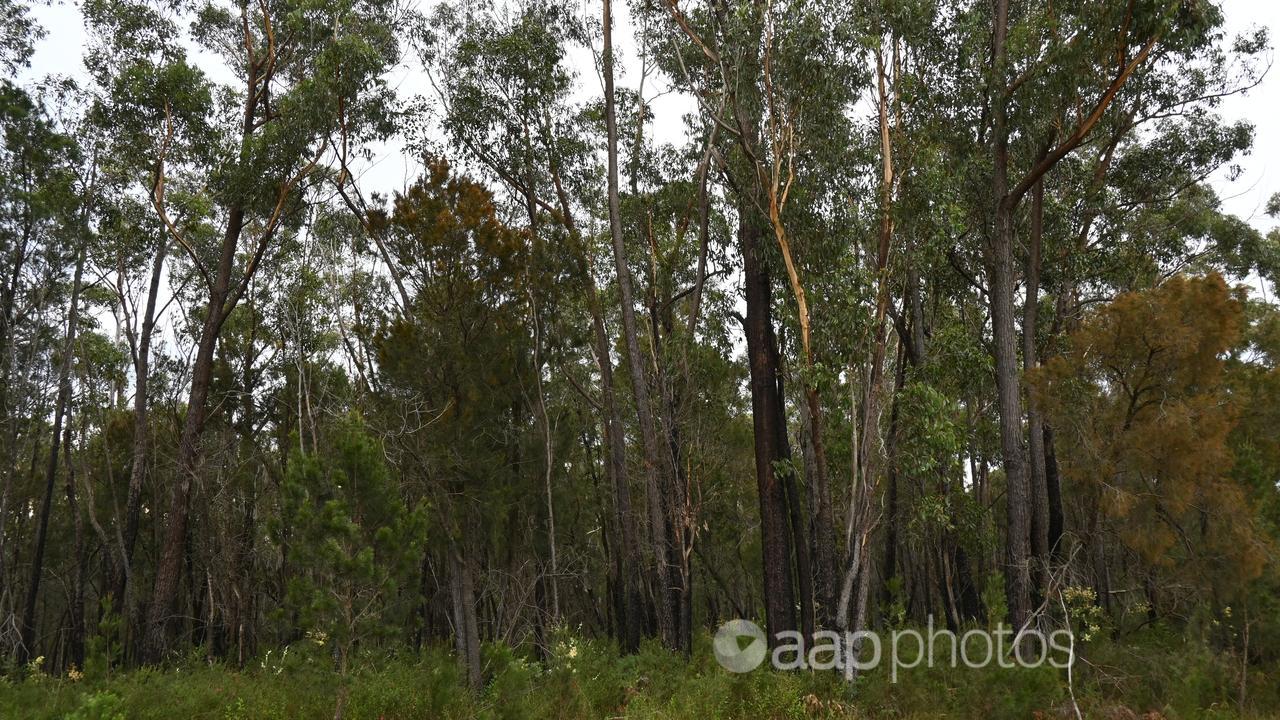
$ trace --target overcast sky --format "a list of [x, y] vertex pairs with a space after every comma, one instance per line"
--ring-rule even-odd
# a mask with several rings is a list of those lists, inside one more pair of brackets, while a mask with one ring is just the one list
[[[1280, 191], [1280, 138], [1275, 130], [1280, 109], [1280, 68], [1273, 69], [1258, 87], [1245, 95], [1226, 98], [1221, 109], [1226, 120], [1247, 119], [1256, 127], [1253, 152], [1236, 160], [1242, 171], [1234, 181], [1227, 180], [1228, 167], [1218, 171], [1211, 182], [1223, 200], [1225, 209], [1265, 231], [1277, 226], [1276, 220], [1265, 216], [1263, 209], [1269, 196]], [[85, 37], [78, 2], [58, 2], [36, 7], [35, 14], [48, 33], [45, 39], [39, 43], [30, 67], [24, 74], [25, 81], [51, 74], [82, 75], [81, 52]], [[1260, 24], [1269, 29], [1273, 45], [1280, 41], [1280, 3], [1273, 0], [1224, 0], [1229, 38]], [[367, 170], [361, 182], [366, 190], [390, 190], [402, 188], [417, 172], [416, 159], [400, 152], [397, 144], [380, 151], [376, 166]], [[676, 140], [683, 134], [682, 114], [693, 109], [688, 99], [666, 94], [654, 103], [656, 122], [652, 130], [658, 139]], [[410, 58], [390, 73], [389, 80], [404, 97], [431, 92], [425, 78]], [[583, 94], [600, 94], [599, 80], [591, 53], [583, 51], [572, 53]], [[626, 3], [615, 3], [619, 28], [615, 35], [623, 67], [634, 67]], [[582, 3], [583, 12], [596, 16], [599, 11], [598, 2], [590, 1]], [[663, 89], [651, 77], [644, 93], [650, 97]], [[619, 78], [619, 86], [635, 86], [637, 72]]]

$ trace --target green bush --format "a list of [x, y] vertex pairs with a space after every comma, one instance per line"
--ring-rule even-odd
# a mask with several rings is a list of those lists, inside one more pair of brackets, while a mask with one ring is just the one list
[[[896, 684], [885, 666], [861, 674], [851, 686], [836, 672], [783, 672], [765, 669], [743, 674], [726, 673], [715, 661], [707, 634], [699, 635], [687, 659], [646, 641], [636, 655], [622, 656], [611, 641], [584, 638], [562, 629], [551, 633], [546, 658], [498, 644], [486, 646], [483, 656], [486, 686], [478, 695], [468, 691], [450, 649], [436, 646], [416, 654], [356, 653], [349, 676], [350, 694], [345, 715], [351, 720], [592, 720], [621, 717], [651, 720], [729, 720], [738, 718], [860, 720], [868, 718], [946, 718], [988, 720], [1038, 717], [1064, 720], [1075, 717], [1064, 671], [1047, 666], [1033, 669], [952, 668], [940, 663], [901, 670]], [[332, 716], [338, 684], [326, 650], [306, 640], [282, 652], [274, 650], [242, 670], [192, 659], [169, 670], [141, 670], [73, 680], [39, 675], [0, 682], [0, 717], [39, 720], [166, 720], [176, 717], [213, 720], [281, 720]], [[1082, 657], [1074, 672], [1074, 692], [1085, 718], [1134, 718], [1150, 712], [1168, 720], [1276, 717], [1280, 704], [1274, 682], [1276, 665], [1250, 666], [1248, 703], [1242, 715], [1239, 706], [1240, 657], [1229, 650], [1213, 649], [1197, 636], [1149, 627], [1116, 640], [1101, 636], [1078, 648]]]

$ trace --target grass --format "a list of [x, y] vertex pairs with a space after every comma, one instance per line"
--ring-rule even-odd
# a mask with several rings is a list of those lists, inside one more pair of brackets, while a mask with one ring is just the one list
[[[562, 635], [546, 664], [500, 645], [485, 648], [486, 688], [476, 696], [466, 691], [452, 657], [442, 648], [411, 655], [365, 653], [348, 680], [350, 697], [345, 717], [356, 720], [451, 719], [517, 720], [534, 719], [661, 718], [706, 720], [736, 718], [946, 718], [992, 720], [1008, 718], [1074, 718], [1065, 672], [1048, 667], [1033, 669], [922, 667], [901, 671], [895, 685], [884, 668], [868, 672], [849, 687], [833, 672], [784, 672], [761, 670], [736, 676], [721, 669], [712, 656], [709, 637], [701, 636], [688, 660], [648, 644], [636, 655], [620, 656], [611, 643]], [[301, 642], [284, 653], [275, 650], [244, 669], [194, 660], [166, 669], [140, 670], [71, 679], [14, 671], [0, 685], [0, 718], [111, 720], [190, 718], [194, 720], [275, 720], [331, 717], [339, 683], [322, 649]], [[1240, 665], [1238, 657], [1215, 653], [1183, 636], [1153, 631], [1124, 643], [1097, 641], [1084, 648], [1076, 672], [1075, 692], [1085, 719], [1280, 718], [1279, 669], [1251, 667], [1246, 705], [1239, 705]]]

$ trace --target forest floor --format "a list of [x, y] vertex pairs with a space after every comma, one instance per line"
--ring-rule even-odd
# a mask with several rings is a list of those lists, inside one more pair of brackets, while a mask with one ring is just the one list
[[1280, 667], [1249, 666], [1241, 702], [1241, 658], [1230, 652], [1216, 652], [1181, 635], [1152, 631], [1120, 641], [1100, 640], [1083, 647], [1069, 688], [1065, 671], [1048, 667], [1033, 669], [921, 667], [901, 671], [895, 684], [885, 670], [868, 671], [850, 687], [834, 672], [781, 672], [768, 669], [733, 675], [716, 664], [708, 636], [700, 637], [689, 660], [649, 645], [636, 655], [620, 656], [610, 643], [569, 638], [559, 641], [555, 659], [543, 664], [496, 645], [485, 649], [486, 687], [478, 695], [465, 691], [451, 656], [442, 648], [413, 655], [365, 657], [344, 682], [333, 673], [324, 649], [301, 643], [267, 655], [240, 669], [194, 657], [166, 669], [109, 673], [92, 668], [59, 679], [38, 673], [12, 673], [0, 685], [0, 718], [116, 720], [189, 718], [216, 720], [332, 717], [339, 687], [345, 682], [350, 691], [344, 717], [353, 720], [433, 719], [546, 719], [655, 718], [710, 720], [720, 718], [967, 718], [1001, 720], [1005, 718], [1137, 720], [1192, 718], [1280, 718]]

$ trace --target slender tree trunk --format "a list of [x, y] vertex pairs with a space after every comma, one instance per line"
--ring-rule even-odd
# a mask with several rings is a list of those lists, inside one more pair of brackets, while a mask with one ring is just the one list
[[894, 225], [892, 210], [894, 176], [891, 141], [887, 117], [888, 111], [888, 97], [885, 85], [883, 57], [877, 52], [877, 67], [879, 90], [879, 113], [882, 165], [880, 196], [880, 225], [878, 234], [876, 255], [877, 295], [875, 313], [873, 320], [874, 335], [869, 367], [867, 385], [864, 392], [863, 417], [862, 421], [864, 440], [859, 449], [859, 473], [864, 482], [874, 482], [876, 454], [878, 450], [881, 400], [887, 342], [887, 314], [892, 301], [889, 280], [889, 256], [892, 244]]
[[[780, 479], [784, 492], [790, 524], [791, 544], [795, 554], [796, 584], [799, 606], [800, 630], [805, 638], [812, 638], [815, 628], [814, 587], [809, 546], [796, 473], [793, 468], [788, 468]], [[783, 371], [778, 357], [777, 396], [780, 400], [775, 407], [778, 414], [774, 425], [779, 435], [776, 442], [782, 457], [791, 458], [784, 404], [786, 395], [782, 383]]]
[[6, 282], [0, 295], [0, 341], [0, 423], [3, 427], [3, 464], [0, 469], [3, 474], [3, 486], [0, 490], [0, 605], [4, 608], [1, 612], [7, 612], [9, 595], [8, 568], [6, 561], [8, 546], [6, 528], [9, 500], [17, 470], [17, 457], [18, 419], [10, 394], [13, 377], [15, 348], [13, 341], [13, 328], [15, 301], [28, 255], [27, 249], [33, 233], [30, 209], [25, 209], [23, 231], [17, 244]]
[[992, 175], [992, 226], [985, 250], [988, 269], [1001, 446], [1007, 485], [1006, 498], [1007, 506], [1006, 592], [1011, 624], [1021, 627], [1030, 612], [1030, 534], [1032, 495], [1027, 476], [1022, 437], [1022, 408], [1014, 317], [1014, 267], [1012, 255], [1014, 198], [1009, 195], [1008, 180], [1009, 153], [1005, 85], [1008, 0], [996, 0], [994, 20], [991, 93], [993, 170]]
[[[897, 561], [900, 548], [898, 528], [899, 512], [899, 479], [896, 467], [890, 467], [886, 473], [885, 510], [885, 536], [884, 557], [881, 574], [884, 584], [884, 590], [881, 601], [887, 604], [892, 598], [890, 583], [899, 573]], [[897, 416], [897, 406], [895, 402], [890, 409], [890, 433], [894, 432]]]
[[68, 612], [70, 616], [66, 649], [68, 665], [83, 670], [85, 659], [85, 611], [84, 606], [86, 566], [84, 519], [80, 511], [76, 488], [77, 479], [75, 466], [72, 459], [73, 441], [72, 424], [69, 417], [64, 428], [63, 448], [66, 471], [65, 489], [68, 505], [68, 512], [72, 519], [73, 541], [73, 571]]
[[559, 585], [553, 483], [554, 451], [552, 429], [547, 409], [542, 379], [542, 363], [539, 349], [542, 339], [541, 325], [538, 319], [538, 309], [533, 293], [529, 290], [530, 315], [534, 328], [534, 369], [536, 381], [537, 402], [544, 438], [544, 484], [549, 552], [551, 604], [551, 618], [552, 626], [558, 624], [560, 619]]
[[115, 606], [127, 614], [128, 610], [125, 599], [132, 573], [132, 561], [139, 527], [142, 486], [145, 480], [150, 444], [149, 403], [148, 391], [150, 351], [161, 279], [169, 242], [166, 236], [162, 241], [153, 260], [146, 304], [137, 342], [137, 351], [134, 361], [135, 381], [133, 453], [126, 505], [122, 571], [117, 579], [114, 597]]
[[59, 389], [54, 411], [54, 420], [45, 477], [45, 490], [38, 523], [35, 548], [31, 564], [31, 570], [20, 633], [19, 663], [26, 663], [32, 655], [36, 636], [36, 614], [54, 490], [64, 421], [69, 409], [72, 389], [71, 377], [86, 248], [82, 245], [77, 254], [62, 353], [62, 362], [59, 374]]
[[655, 613], [659, 634], [666, 645], [674, 649], [679, 646], [677, 620], [671, 601], [672, 587], [669, 559], [670, 532], [664, 506], [663, 462], [658, 442], [635, 318], [632, 283], [622, 231], [618, 183], [617, 130], [614, 84], [614, 61], [611, 31], [611, 0], [603, 0], [603, 65], [608, 143], [608, 201], [611, 239], [620, 295], [621, 312], [632, 387], [641, 433], [648, 502], [654, 578]]
[[1051, 555], [1057, 560], [1062, 558], [1061, 542], [1064, 529], [1064, 517], [1061, 490], [1060, 473], [1055, 451], [1054, 434], [1051, 426], [1046, 423], [1043, 426], [1043, 438], [1045, 458], [1045, 473], [1048, 504], [1048, 543]]
[[836, 581], [835, 554], [837, 548], [834, 527], [834, 517], [825, 449], [822, 442], [823, 425], [817, 393], [806, 389], [806, 402], [801, 403], [802, 421], [809, 430], [804, 434], [806, 482], [809, 493], [810, 525], [809, 552], [812, 559], [815, 602], [815, 623], [818, 628], [833, 628], [836, 599]]
[[585, 284], [586, 299], [592, 322], [592, 348], [600, 375], [601, 393], [601, 409], [605, 443], [608, 449], [606, 466], [613, 491], [614, 511], [618, 525], [620, 542], [615, 544], [615, 563], [618, 567], [622, 606], [619, 621], [622, 647], [626, 653], [638, 650], [644, 622], [645, 610], [641, 572], [644, 566], [637, 520], [633, 511], [629, 475], [626, 461], [625, 430], [617, 405], [609, 338], [600, 301], [600, 294], [581, 244], [582, 238], [575, 221], [568, 195], [561, 181], [558, 162], [553, 151], [550, 161], [551, 175], [564, 223], [571, 236], [579, 245], [576, 259]]
[[624, 428], [617, 406], [608, 337], [599, 305], [599, 295], [592, 280], [589, 288], [594, 341], [593, 345], [601, 378], [601, 395], [606, 441], [608, 448], [608, 465], [621, 541], [617, 550], [621, 575], [620, 579], [624, 613], [620, 620], [623, 651], [631, 652], [638, 651], [645, 613], [640, 573], [643, 567], [640, 535], [632, 505], [630, 482], [626, 459]]
[[[1029, 401], [1027, 409], [1030, 481], [1032, 494], [1031, 541], [1035, 588], [1037, 595], [1044, 590], [1050, 545], [1049, 521], [1050, 507], [1046, 476], [1046, 460], [1043, 415], [1035, 403]], [[1036, 343], [1041, 257], [1043, 206], [1043, 180], [1036, 183], [1032, 191], [1031, 218], [1025, 281], [1025, 297], [1023, 319], [1023, 355], [1024, 371], [1029, 373], [1038, 366]]]
[[455, 627], [455, 642], [458, 655], [469, 688], [474, 692], [478, 692], [483, 686], [480, 645], [472, 570], [463, 550], [453, 546], [449, 551], [452, 601]]

